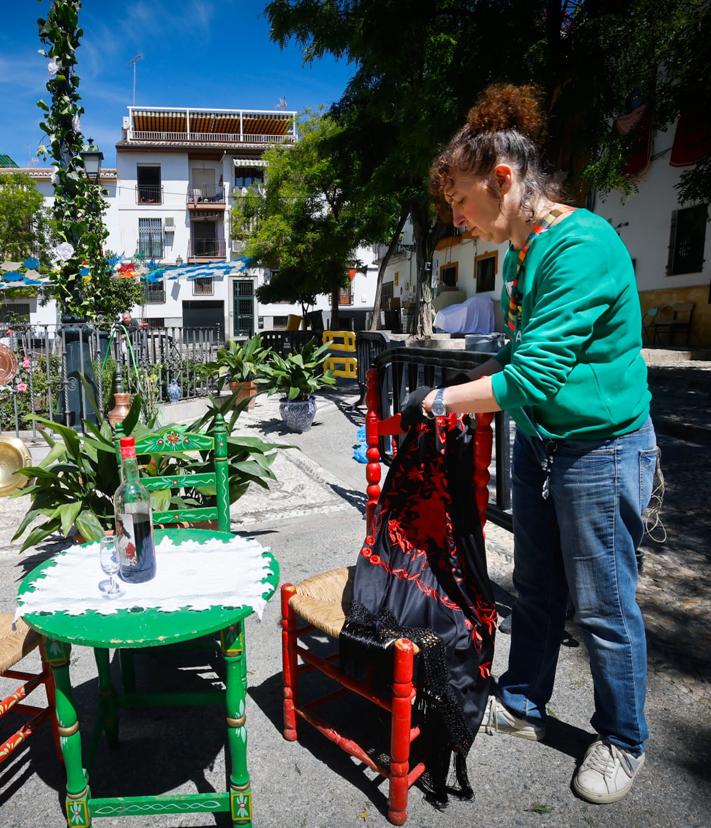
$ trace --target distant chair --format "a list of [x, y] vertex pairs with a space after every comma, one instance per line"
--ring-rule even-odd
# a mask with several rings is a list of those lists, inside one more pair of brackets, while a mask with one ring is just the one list
[[656, 342], [659, 332], [666, 333], [668, 337], [667, 341], [670, 346], [675, 343], [677, 332], [685, 337], [684, 344], [688, 345], [690, 336], [694, 309], [695, 305], [691, 302], [683, 302], [662, 308], [653, 323], [654, 335], [654, 341]]
[[656, 329], [655, 325], [660, 309], [661, 308], [655, 306], [647, 309], [644, 313], [642, 319], [642, 334], [643, 344], [654, 345], [656, 341]]

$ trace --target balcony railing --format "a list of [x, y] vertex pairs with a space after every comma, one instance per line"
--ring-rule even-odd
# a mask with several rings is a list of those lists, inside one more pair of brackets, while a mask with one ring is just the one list
[[136, 203], [141, 204], [162, 204], [163, 200], [163, 189], [162, 185], [154, 185], [140, 184], [135, 187]]
[[224, 239], [200, 239], [190, 238], [188, 254], [189, 258], [203, 258], [212, 259], [225, 257], [225, 243]]
[[199, 204], [225, 204], [225, 199], [224, 190], [222, 189], [216, 192], [207, 192], [197, 188], [189, 188], [187, 195], [187, 205], [189, 206]]
[[295, 143], [295, 135], [285, 135], [225, 133], [181, 132], [146, 131], [142, 130], [129, 130], [127, 134], [128, 141], [145, 142], [164, 142], [214, 144], [274, 144]]

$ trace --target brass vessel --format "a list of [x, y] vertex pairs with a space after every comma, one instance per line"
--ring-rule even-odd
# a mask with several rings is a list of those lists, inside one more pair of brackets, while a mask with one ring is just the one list
[[28, 478], [18, 472], [18, 470], [32, 465], [32, 458], [29, 450], [22, 440], [12, 437], [0, 437], [0, 496], [7, 496], [27, 484]]

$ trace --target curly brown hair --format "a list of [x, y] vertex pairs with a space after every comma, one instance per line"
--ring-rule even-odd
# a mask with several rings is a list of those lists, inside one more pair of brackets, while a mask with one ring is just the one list
[[486, 88], [469, 111], [467, 122], [454, 136], [435, 160], [430, 171], [430, 189], [436, 201], [438, 211], [443, 219], [451, 220], [451, 208], [445, 197], [445, 191], [451, 187], [454, 173], [458, 171], [484, 177], [489, 176], [498, 163], [505, 161], [516, 169], [524, 185], [521, 206], [533, 219], [533, 203], [540, 195], [555, 200], [559, 195], [558, 186], [542, 172], [538, 144], [544, 140], [546, 120], [542, 108], [543, 91], [535, 85], [520, 85], [497, 83]]

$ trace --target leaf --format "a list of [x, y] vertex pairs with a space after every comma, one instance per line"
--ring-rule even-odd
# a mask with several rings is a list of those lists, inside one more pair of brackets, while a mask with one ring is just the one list
[[59, 515], [61, 522], [62, 533], [67, 537], [72, 527], [75, 525], [76, 519], [82, 507], [82, 503], [80, 501], [73, 503], [65, 504], [59, 507]]
[[43, 540], [58, 530], [59, 526], [59, 520], [55, 519], [33, 529], [25, 540], [21, 548], [21, 552], [29, 548], [38, 544]]
[[66, 444], [67, 448], [75, 459], [79, 456], [80, 448], [79, 437], [73, 429], [42, 417], [36, 416], [35, 421], [45, 425], [45, 427], [61, 436]]
[[155, 511], [167, 511], [170, 507], [172, 496], [172, 492], [170, 488], [166, 489], [162, 489], [150, 492], [151, 507]]
[[75, 523], [78, 530], [83, 537], [87, 540], [97, 540], [104, 536], [104, 530], [96, 515], [92, 511], [84, 510], [77, 517]]
[[133, 400], [128, 414], [124, 420], [122, 425], [123, 425], [124, 434], [127, 436], [131, 435], [139, 419], [142, 408], [142, 400], [140, 395], [136, 395]]

